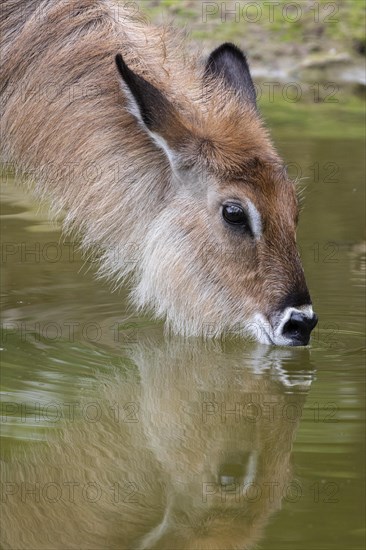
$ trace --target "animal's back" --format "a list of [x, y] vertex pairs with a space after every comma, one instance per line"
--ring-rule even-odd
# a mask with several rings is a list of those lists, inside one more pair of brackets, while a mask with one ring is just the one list
[[[167, 43], [171, 38], [170, 33], [147, 24], [143, 17], [132, 13], [119, 4], [103, 0], [56, 0], [38, 1], [10, 0], [2, 3], [1, 18], [2, 43], [1, 92], [1, 112], [2, 160], [14, 163], [20, 170], [32, 176], [37, 192], [51, 200], [55, 214], [64, 209], [67, 213], [65, 229], [76, 227], [81, 231], [86, 246], [99, 246], [104, 250], [120, 245], [122, 228], [124, 232], [123, 242], [136, 242], [142, 239], [129, 233], [135, 229], [129, 222], [127, 205], [143, 196], [149, 195], [150, 186], [156, 186], [157, 177], [164, 191], [164, 155], [158, 151], [125, 108], [125, 96], [121, 88], [115, 64], [116, 53], [121, 52], [133, 67], [153, 81], [164, 80], [167, 89], [175, 86], [169, 79], [169, 74], [176, 78], [180, 71], [169, 70], [170, 64], [179, 49], [179, 40], [169, 48], [170, 58], [166, 57]], [[160, 197], [156, 192], [149, 209], [158, 208]], [[124, 228], [120, 215], [124, 211]]]
[[[83, 8], [78, 11], [76, 2], [53, 1], [49, 2], [28, 1], [4, 2], [2, 13], [1, 29], [3, 38], [2, 47], [2, 100], [4, 140], [11, 160], [29, 163], [29, 168], [54, 160], [51, 149], [58, 148], [58, 158], [62, 153], [54, 141], [56, 133], [62, 134], [64, 150], [78, 145], [74, 136], [78, 135], [78, 122], [82, 120], [85, 127], [93, 105], [91, 93], [87, 94], [88, 85], [93, 86], [106, 96], [105, 108], [108, 104], [108, 90], [111, 86], [112, 62], [111, 56], [117, 41], [116, 24], [111, 17], [104, 2], [83, 2]], [[72, 123], [73, 133], [66, 127]], [[27, 129], [23, 133], [18, 129], [22, 127]], [[77, 95], [79, 85], [80, 101]], [[98, 88], [102, 83], [104, 88]]]

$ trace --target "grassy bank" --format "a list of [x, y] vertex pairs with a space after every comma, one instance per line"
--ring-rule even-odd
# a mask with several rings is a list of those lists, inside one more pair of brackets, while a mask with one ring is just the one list
[[293, 3], [288, 0], [256, 1], [243, 0], [237, 1], [165, 0], [146, 0], [137, 3], [139, 10], [147, 14], [152, 21], [157, 23], [173, 21], [175, 26], [187, 28], [193, 40], [200, 42], [206, 52], [222, 41], [232, 41], [244, 48], [255, 71], [262, 74], [276, 74], [283, 80], [292, 75], [300, 80], [311, 81], [325, 79], [326, 81], [364, 83], [365, 43], [365, 2], [361, 0], [337, 0], [332, 2], [325, 0], [299, 0]]
[[339, 51], [361, 54], [365, 52], [365, 4], [363, 0], [338, 0], [331, 2], [327, 0], [300, 0], [293, 2], [286, 0], [273, 0], [269, 2], [241, 0], [243, 1], [212, 2], [197, 0], [146, 0], [138, 3], [140, 7], [154, 22], [173, 17], [177, 25], [190, 27], [192, 38], [198, 39], [227, 40], [240, 41], [251, 40], [256, 36], [257, 40], [266, 37], [271, 43], [275, 42], [279, 45], [286, 45], [291, 48], [302, 47], [314, 52], [325, 51], [332, 47]]

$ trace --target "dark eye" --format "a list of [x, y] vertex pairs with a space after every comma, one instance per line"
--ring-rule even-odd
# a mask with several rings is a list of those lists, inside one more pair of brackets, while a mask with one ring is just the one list
[[242, 206], [238, 204], [232, 203], [228, 203], [223, 205], [222, 214], [225, 221], [231, 225], [240, 226], [245, 226], [249, 228], [248, 218]]

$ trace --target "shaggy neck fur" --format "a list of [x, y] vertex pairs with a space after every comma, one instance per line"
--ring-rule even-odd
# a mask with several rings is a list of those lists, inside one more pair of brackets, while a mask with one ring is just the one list
[[[166, 28], [154, 28], [141, 18], [134, 17], [124, 8], [106, 0], [34, 1], [11, 0], [3, 2], [1, 27], [2, 43], [1, 111], [2, 161], [14, 163], [35, 184], [37, 193], [51, 201], [54, 216], [65, 211], [64, 226], [66, 231], [78, 230], [84, 248], [96, 251], [101, 258], [100, 274], [112, 278], [116, 288], [131, 274], [134, 302], [139, 307], [151, 307], [158, 317], [165, 317], [173, 330], [188, 335], [206, 334], [217, 335], [242, 321], [244, 308], [248, 314], [256, 310], [252, 299], [234, 300], [213, 268], [209, 277], [200, 269], [206, 262], [205, 242], [192, 246], [189, 227], [171, 225], [190, 204], [187, 200], [192, 165], [199, 174], [200, 183], [194, 191], [199, 196], [206, 196], [210, 178], [219, 178], [228, 173], [234, 178], [240, 177], [249, 159], [256, 158], [279, 162], [256, 110], [243, 102], [221, 82], [205, 78], [204, 61], [188, 53], [183, 38]], [[179, 185], [179, 173], [174, 173], [169, 158], [128, 109], [128, 94], [118, 76], [114, 60], [117, 52], [121, 53], [130, 67], [160, 90], [177, 109], [191, 139], [179, 139], [176, 145], [181, 170], [186, 171], [186, 185]], [[165, 278], [168, 269], [173, 276]]]

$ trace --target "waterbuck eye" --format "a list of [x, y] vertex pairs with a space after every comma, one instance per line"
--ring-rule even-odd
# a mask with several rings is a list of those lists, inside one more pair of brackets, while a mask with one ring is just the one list
[[247, 215], [242, 206], [238, 204], [232, 203], [228, 203], [223, 205], [222, 212], [223, 217], [226, 222], [231, 225], [245, 227], [250, 228]]

